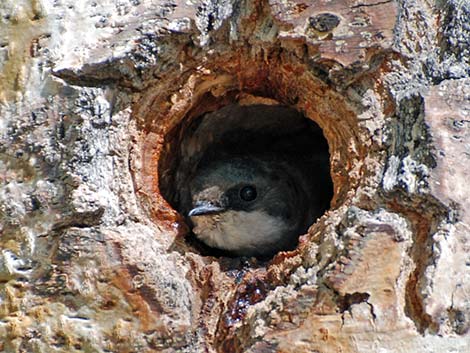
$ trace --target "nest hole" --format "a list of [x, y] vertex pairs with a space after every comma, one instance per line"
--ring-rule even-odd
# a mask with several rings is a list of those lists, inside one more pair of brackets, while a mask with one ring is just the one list
[[[188, 216], [197, 201], [199, 189], [210, 186], [211, 178], [216, 178], [215, 183], [226, 177], [239, 186], [235, 194], [231, 187], [232, 198], [244, 198], [249, 201], [227, 201], [234, 212], [255, 212], [261, 208], [276, 220], [286, 220], [294, 225], [290, 227], [290, 233], [257, 251], [242, 249], [235, 250], [228, 245], [229, 239], [222, 240], [221, 246], [201, 237], [192, 232], [185, 238], [185, 242], [192, 249], [204, 256], [254, 256], [258, 258], [268, 258], [280, 251], [293, 249], [297, 246], [299, 236], [306, 233], [308, 229], [329, 208], [333, 193], [333, 185], [330, 173], [329, 147], [321, 129], [316, 123], [291, 107], [275, 104], [263, 104], [243, 105], [232, 103], [219, 109], [192, 117], [188, 116], [165, 137], [164, 148], [160, 159], [159, 188], [162, 196], [184, 219], [190, 230], [196, 229], [195, 218]], [[244, 178], [244, 164], [255, 164], [255, 170], [261, 164], [260, 177], [264, 186], [258, 190], [259, 195], [253, 195], [253, 190], [246, 189], [247, 182], [243, 181], [239, 183], [233, 178]], [[269, 198], [261, 199], [262, 190], [273, 189], [281, 175], [286, 175], [283, 186]], [[276, 197], [285, 197], [290, 197], [289, 206], [279, 206]], [[206, 171], [222, 165], [221, 170], [216, 177]], [[249, 183], [257, 183], [256, 171], [248, 175]], [[216, 224], [204, 225], [198, 224], [198, 227], [211, 227], [228, 229]], [[239, 225], [240, 233], [247, 229], [246, 221]], [[252, 238], [270, 236], [254, 232]], [[253, 196], [259, 196], [260, 200], [258, 204], [252, 200]], [[228, 187], [222, 191], [229, 195]]]

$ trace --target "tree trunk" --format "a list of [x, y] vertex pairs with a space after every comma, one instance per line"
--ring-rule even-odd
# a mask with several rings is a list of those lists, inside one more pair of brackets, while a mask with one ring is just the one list
[[[0, 352], [470, 352], [470, 187], [464, 183], [470, 175], [470, 5], [467, 1], [279, 0], [170, 1], [164, 0], [3, 0], [0, 6]], [[328, 143], [334, 192], [330, 209], [303, 234], [295, 250], [280, 252], [268, 261], [229, 257], [211, 252], [192, 241], [187, 224], [172, 200], [178, 186], [176, 170], [185, 160], [182, 140], [190, 133], [189, 122], [230, 104], [289, 106], [319, 124]]]

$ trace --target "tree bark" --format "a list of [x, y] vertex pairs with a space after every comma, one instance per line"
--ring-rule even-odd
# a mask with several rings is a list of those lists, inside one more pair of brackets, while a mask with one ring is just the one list
[[[470, 189], [465, 181], [470, 175], [470, 4], [464, 1], [280, 0], [169, 1], [165, 0], [74, 1], [70, 0], [2, 0], [0, 12], [0, 352], [470, 352]], [[330, 209], [302, 235], [296, 250], [281, 252], [268, 262], [207, 254], [189, 241], [187, 224], [162, 193], [162, 187], [171, 191], [182, 136], [191, 120], [232, 103], [242, 105], [265, 104], [290, 106], [316, 122], [322, 129], [329, 145], [334, 194]]]

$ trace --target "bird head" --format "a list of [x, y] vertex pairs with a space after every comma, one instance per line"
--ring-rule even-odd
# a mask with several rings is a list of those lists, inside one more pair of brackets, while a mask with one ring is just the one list
[[246, 256], [271, 254], [291, 244], [303, 229], [306, 220], [305, 207], [306, 195], [296, 181], [296, 177], [290, 168], [284, 164], [257, 158], [240, 157], [221, 160], [203, 164], [198, 169], [196, 175], [190, 183], [191, 204], [188, 216], [194, 226], [193, 231], [197, 237], [209, 246], [229, 251], [236, 254]]

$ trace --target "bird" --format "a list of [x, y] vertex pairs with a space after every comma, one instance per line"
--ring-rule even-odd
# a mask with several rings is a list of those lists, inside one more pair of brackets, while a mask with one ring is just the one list
[[323, 212], [320, 198], [316, 200], [301, 172], [284, 160], [249, 155], [251, 156], [231, 156], [207, 161], [199, 166], [189, 183], [190, 203], [187, 215], [193, 227], [192, 231], [198, 239], [210, 247], [225, 251], [236, 256], [253, 257], [264, 257], [273, 255], [281, 250], [291, 250], [297, 243], [298, 236], [306, 231], [312, 220]]

